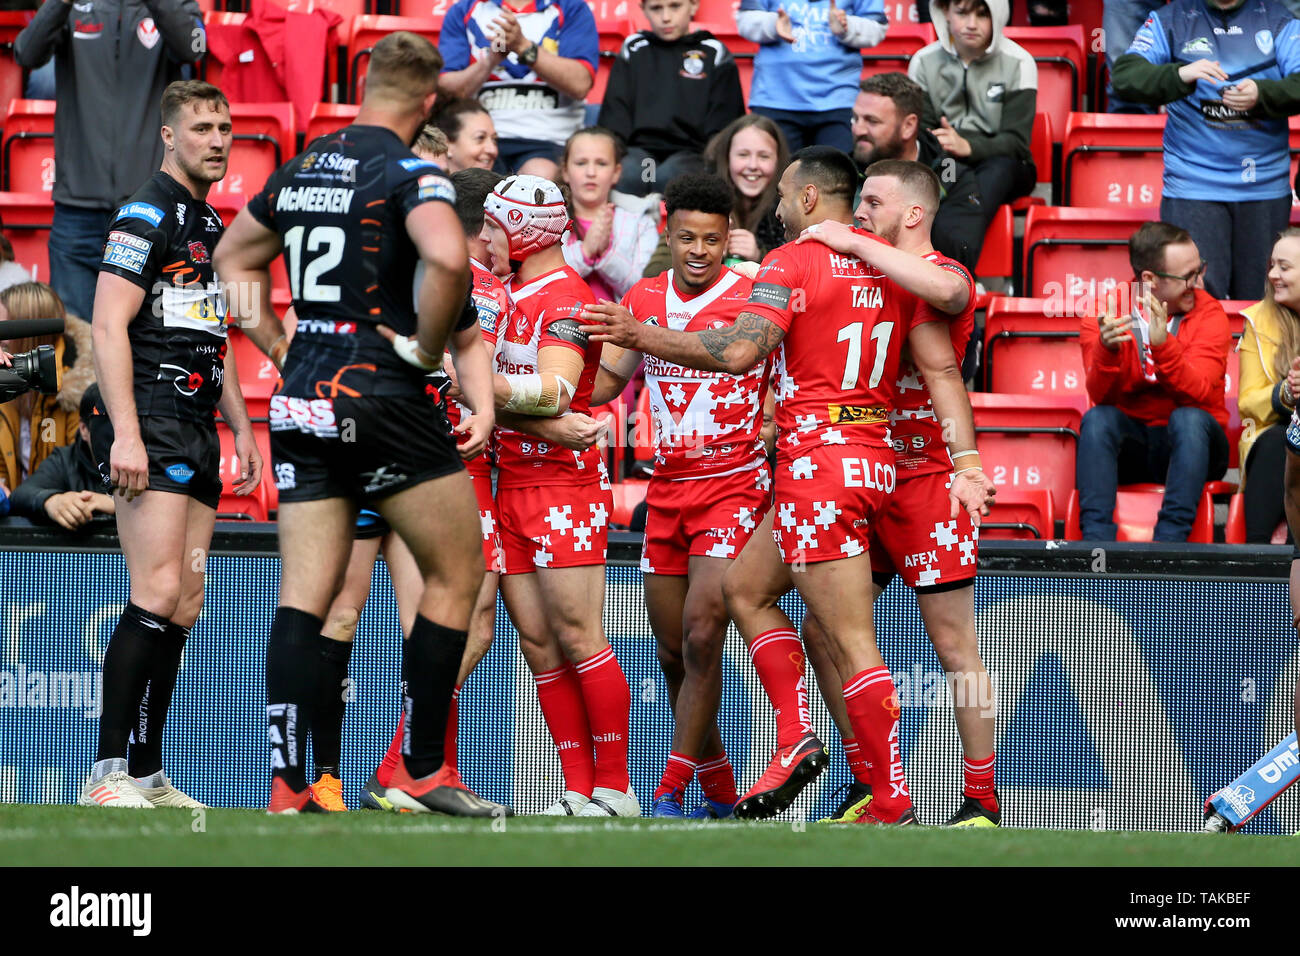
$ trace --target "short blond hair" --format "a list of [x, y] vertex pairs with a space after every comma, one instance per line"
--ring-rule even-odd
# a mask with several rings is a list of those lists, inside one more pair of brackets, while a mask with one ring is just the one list
[[435, 160], [445, 157], [448, 151], [448, 143], [447, 136], [435, 126], [426, 124], [422, 128], [412, 148], [413, 152], [425, 159]]
[[435, 91], [443, 60], [437, 49], [428, 39], [408, 31], [395, 31], [382, 39], [373, 47], [365, 80], [365, 99], [375, 96], [385, 99], [405, 101], [418, 101]]

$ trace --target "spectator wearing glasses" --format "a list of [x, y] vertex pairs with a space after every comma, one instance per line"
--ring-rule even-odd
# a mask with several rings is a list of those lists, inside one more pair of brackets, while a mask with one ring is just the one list
[[1136, 282], [1111, 292], [1098, 318], [1083, 318], [1080, 339], [1088, 393], [1095, 405], [1083, 418], [1076, 470], [1082, 537], [1087, 540], [1114, 540], [1118, 530], [1113, 518], [1118, 483], [1151, 482], [1165, 484], [1166, 491], [1153, 536], [1155, 541], [1182, 542], [1188, 538], [1205, 482], [1223, 477], [1229, 461], [1224, 381], [1231, 336], [1227, 316], [1219, 302], [1203, 289], [1206, 263], [1187, 231], [1163, 222], [1144, 223], [1129, 239], [1129, 256]]

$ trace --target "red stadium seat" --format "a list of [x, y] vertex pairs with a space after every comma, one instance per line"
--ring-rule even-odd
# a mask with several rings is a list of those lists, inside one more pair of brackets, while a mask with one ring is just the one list
[[268, 520], [267, 510], [263, 497], [262, 486], [250, 495], [242, 496], [224, 492], [220, 497], [217, 508], [217, 521], [241, 520], [264, 522]]
[[1080, 318], [1074, 314], [1063, 314], [1062, 303], [1056, 300], [1012, 298], [998, 296], [990, 300], [985, 319], [985, 354], [986, 386], [990, 392], [1021, 393], [1049, 396], [1068, 394], [1083, 395], [1086, 389], [1079, 339]]
[[235, 355], [241, 390], [251, 417], [265, 419], [268, 415], [269, 400], [279, 384], [280, 374], [271, 360], [237, 327], [231, 327], [228, 332], [229, 346]]
[[1005, 27], [1004, 35], [1024, 48], [1034, 59], [1038, 68], [1037, 110], [1049, 114], [1055, 129], [1064, 128], [1069, 114], [1082, 108], [1084, 90], [1086, 83], [1086, 66], [1084, 32], [1080, 25], [1074, 23], [1065, 26], [1043, 27]]
[[5, 117], [1, 163], [3, 167], [2, 183], [4, 191], [35, 193], [52, 191], [55, 177], [54, 142], [54, 123], [55, 101], [16, 99], [9, 102]]
[[1018, 491], [1049, 491], [1056, 503], [1065, 502], [1074, 487], [1078, 440], [1082, 414], [1077, 404], [1053, 396], [971, 393], [978, 444], [984, 468], [1000, 492], [1003, 486]]
[[11, 100], [23, 98], [24, 92], [24, 70], [16, 61], [13, 48], [16, 38], [31, 20], [34, 15], [34, 10], [0, 10], [0, 107], [7, 107]]
[[629, 0], [587, 0], [587, 5], [591, 10], [596, 23], [598, 38], [598, 60], [593, 85], [586, 98], [587, 103], [598, 104], [602, 102], [613, 62], [627, 37], [636, 31], [629, 16]]
[[597, 27], [599, 51], [603, 54], [617, 54], [626, 38], [641, 27], [633, 25], [629, 10], [635, 2], [630, 3], [626, 0], [587, 0], [587, 4], [593, 15]]
[[887, 0], [883, 7], [891, 30], [902, 25], [915, 25], [919, 23], [918, 6], [916, 0]]
[[[267, 520], [267, 516], [274, 506], [275, 492], [271, 472], [269, 437], [265, 424], [254, 424], [254, 434], [263, 460], [261, 481], [258, 488], [249, 496], [237, 496], [233, 493], [240, 480], [239, 473], [239, 459], [235, 451], [233, 433], [224, 421], [219, 420], [217, 426], [221, 457], [220, 475], [223, 483], [223, 495], [218, 510], [219, 514], [228, 509], [233, 514], [250, 514], [249, 509], [256, 507], [261, 517], [252, 517], [252, 520]], [[244, 504], [241, 510], [241, 503], [246, 503], [255, 499], [256, 505]]]
[[1066, 123], [1062, 151], [1063, 205], [1100, 207], [1113, 205], [1156, 206], [1160, 201], [1164, 168], [1163, 155], [1163, 135], [1166, 117], [1162, 114], [1149, 115], [1071, 113]]
[[648, 384], [644, 385], [638, 394], [635, 406], [635, 419], [630, 423], [633, 429], [631, 444], [634, 460], [648, 462], [653, 461], [655, 456], [653, 415]]
[[[1163, 503], [1164, 486], [1153, 484], [1137, 484], [1119, 487], [1113, 521], [1118, 525], [1117, 541], [1151, 541], [1158, 514]], [[1198, 509], [1187, 543], [1213, 543], [1213, 503], [1209, 491], [1203, 491]], [[1067, 540], [1082, 540], [1080, 525], [1078, 495], [1077, 490], [1071, 493], [1067, 508], [1065, 536]]]
[[648, 481], [643, 479], [632, 479], [628, 478], [613, 485], [613, 514], [611, 518], [611, 524], [626, 527], [630, 525], [633, 511], [646, 497]]
[[910, 57], [937, 38], [931, 24], [890, 22], [886, 36], [878, 46], [863, 49], [863, 77], [882, 73], [897, 72], [907, 73]]
[[305, 134], [305, 143], [310, 143], [315, 139], [351, 124], [359, 111], [359, 106], [352, 104], [318, 103], [313, 106]]
[[992, 277], [1008, 277], [1014, 274], [1014, 239], [1012, 207], [1004, 204], [996, 214], [986, 233], [979, 260], [976, 265], [976, 274], [979, 278]]
[[985, 541], [992, 539], [1051, 539], [1055, 537], [1055, 508], [1052, 493], [1045, 489], [1026, 489], [1011, 487], [998, 488], [998, 494], [990, 508], [990, 514], [982, 519], [980, 527], [980, 540]]
[[454, 4], [454, 0], [396, 0], [396, 8], [394, 12], [399, 16], [405, 18], [415, 18], [432, 21], [440, 30], [444, 17]]
[[1028, 295], [1053, 299], [1063, 299], [1067, 305], [1116, 283], [1128, 281], [1132, 275], [1127, 248], [1129, 237], [1144, 223], [1159, 219], [1158, 209], [1132, 206], [1115, 206], [1106, 208], [1032, 207], [1027, 214], [1023, 241], [1024, 247], [1023, 288]]
[[425, 37], [436, 45], [442, 20], [426, 17], [388, 16], [366, 15], [357, 17], [353, 20], [350, 34], [349, 51], [351, 62], [348, 78], [350, 93], [348, 100], [353, 103], [360, 103], [359, 97], [364, 88], [364, 78], [373, 46], [386, 35], [399, 30], [412, 32]]
[[[1244, 507], [1244, 494], [1232, 494], [1228, 508], [1228, 515], [1225, 530], [1225, 544], [1246, 544], [1247, 540]], [[1288, 534], [1288, 525], [1284, 519], [1275, 529], [1270, 540], [1271, 544], [1280, 545], [1286, 543]]]
[[49, 281], [48, 254], [49, 231], [52, 223], [53, 203], [50, 193], [18, 193], [0, 192], [0, 219], [3, 223], [3, 232], [13, 245], [16, 261], [31, 273], [36, 281]]
[[[1053, 155], [1053, 126], [1051, 118], [1045, 113], [1036, 113], [1031, 135], [1030, 150], [1036, 169], [1036, 185], [1049, 185], [1049, 198], [1055, 183], [1055, 175]], [[1046, 205], [1045, 201], [1039, 196], [1026, 196], [1016, 200], [1011, 204], [1013, 211], [1020, 212], [1032, 205]]]
[[231, 103], [231, 113], [234, 132], [229, 168], [224, 179], [213, 185], [208, 201], [217, 206], [216, 196], [228, 193], [251, 195], [260, 191], [272, 172], [295, 155], [294, 115], [291, 102], [276, 103]]

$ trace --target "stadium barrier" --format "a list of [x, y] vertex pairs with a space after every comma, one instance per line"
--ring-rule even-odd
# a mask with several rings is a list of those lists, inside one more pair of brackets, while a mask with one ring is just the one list
[[[1072, 544], [1029, 541], [993, 543], [981, 549], [976, 609], [982, 652], [998, 688], [998, 779], [1009, 826], [1117, 830], [1194, 830], [1200, 827], [1202, 803], [1290, 731], [1293, 685], [1300, 667], [1287, 596], [1288, 548]], [[71, 803], [94, 759], [102, 654], [127, 595], [127, 575], [110, 523], [76, 536], [11, 520], [0, 529], [0, 802]], [[207, 563], [207, 606], [190, 639], [167, 726], [167, 767], [177, 785], [213, 806], [264, 806], [268, 790], [264, 713], [264, 646], [276, 600], [278, 571], [273, 525], [220, 524]], [[524, 813], [538, 811], [563, 789], [558, 764], [508, 617], [499, 609], [495, 644], [461, 693], [460, 767], [471, 787]], [[938, 823], [955, 808], [960, 790], [959, 748], [946, 684], [907, 589], [894, 582], [876, 606], [881, 645], [900, 692], [903, 760], [922, 822]], [[647, 812], [670, 746], [672, 715], [643, 604], [637, 535], [613, 534], [607, 578], [605, 626], [631, 686], [632, 782]], [[399, 654], [395, 603], [381, 562], [352, 659], [343, 755], [345, 794], [350, 803], [387, 746], [396, 719]], [[742, 790], [763, 770], [775, 742], [772, 713], [735, 632], [726, 645], [720, 726]], [[832, 766], [784, 817], [815, 820], [836, 805], [835, 789], [848, 780], [837, 735], [813, 684], [810, 692], [815, 727], [832, 751]], [[1300, 803], [1287, 793], [1249, 826], [1254, 832], [1292, 832], [1300, 827]], [[802, 606], [791, 596], [786, 605], [797, 623]], [[686, 805], [699, 800], [693, 784]]]

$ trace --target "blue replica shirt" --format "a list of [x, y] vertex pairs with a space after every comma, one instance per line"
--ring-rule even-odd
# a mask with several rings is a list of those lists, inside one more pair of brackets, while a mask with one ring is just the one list
[[[439, 38], [439, 49], [444, 61], [444, 71], [459, 71], [487, 54], [491, 46], [492, 22], [500, 17], [503, 8], [513, 11], [525, 36], [553, 55], [582, 61], [595, 75], [598, 53], [598, 34], [594, 17], [584, 0], [534, 0], [521, 4], [491, 0], [458, 0], [446, 14]], [[500, 138], [540, 141], [561, 145], [582, 126], [585, 105], [554, 88], [511, 53], [488, 77], [477, 98], [490, 113]]]
[[[746, 13], [775, 14], [783, 6], [791, 20], [796, 42], [786, 42], [765, 30], [756, 57], [749, 105], [774, 109], [812, 111], [851, 109], [857, 96], [862, 70], [861, 48], [873, 45], [883, 38], [887, 21], [882, 0], [845, 0], [836, 5], [850, 17], [846, 38], [836, 37], [829, 27], [830, 0], [742, 0], [737, 14], [742, 35], [755, 39], [744, 23]], [[880, 24], [876, 31], [871, 24]]]
[[1287, 121], [1229, 109], [1222, 102], [1223, 90], [1245, 79], [1276, 80], [1300, 70], [1300, 23], [1281, 5], [1273, 0], [1250, 0], [1232, 12], [1214, 9], [1204, 0], [1177, 0], [1150, 14], [1128, 50], [1154, 64], [1186, 64], [1202, 59], [1217, 60], [1230, 78], [1228, 84], [1199, 80], [1192, 94], [1165, 105], [1168, 116], [1164, 142], [1165, 169], [1162, 195], [1172, 198], [1218, 201], [1258, 201], [1291, 195]]

